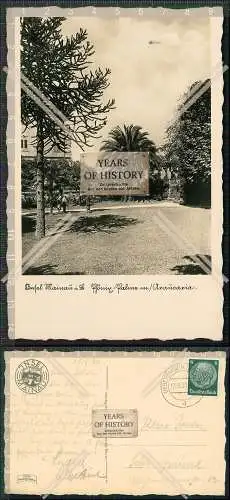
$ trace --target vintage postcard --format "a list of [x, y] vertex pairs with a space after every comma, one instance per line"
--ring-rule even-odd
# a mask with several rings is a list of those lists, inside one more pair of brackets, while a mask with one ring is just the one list
[[75, 9], [52, 7], [20, 7], [7, 9], [7, 35], [8, 55], [7, 78], [9, 191], [8, 202], [8, 222], [9, 232], [8, 253], [9, 275], [3, 278], [8, 284], [9, 312], [9, 333], [16, 338], [57, 339], [186, 339], [203, 338], [217, 340], [222, 339], [222, 288], [225, 279], [222, 275], [222, 132], [223, 70], [221, 43], [223, 17], [221, 8], [193, 8], [189, 9], [88, 7]]
[[5, 376], [5, 493], [39, 495], [45, 499], [48, 494], [134, 494], [182, 495], [186, 500], [187, 495], [225, 495], [225, 388], [224, 383], [226, 358], [224, 352], [143, 352], [137, 353], [107, 352], [16, 352], [5, 352], [6, 371]]

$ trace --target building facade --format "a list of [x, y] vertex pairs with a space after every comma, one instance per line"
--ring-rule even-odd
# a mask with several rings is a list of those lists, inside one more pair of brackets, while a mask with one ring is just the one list
[[[21, 154], [22, 158], [34, 160], [36, 157], [36, 128], [32, 128], [28, 127], [25, 131], [25, 128], [22, 124], [21, 135]], [[66, 147], [65, 152], [61, 151], [56, 145], [46, 154], [45, 152], [45, 158], [50, 159], [64, 159], [71, 160], [71, 140], [66, 137]]]

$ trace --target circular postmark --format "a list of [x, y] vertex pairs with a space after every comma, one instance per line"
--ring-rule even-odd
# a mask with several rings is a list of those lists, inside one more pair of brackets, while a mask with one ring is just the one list
[[195, 405], [197, 403], [201, 400], [202, 396], [192, 395], [188, 394], [188, 362], [179, 362], [181, 363], [176, 363], [169, 367], [164, 373], [161, 380], [161, 391], [163, 396], [166, 401], [175, 406], [183, 408]]
[[213, 386], [216, 382], [218, 377], [218, 373], [216, 368], [215, 365], [202, 360], [197, 362], [190, 368], [190, 379], [194, 387], [198, 389], [202, 389], [203, 390], [208, 389]]
[[47, 386], [49, 379], [49, 373], [47, 368], [44, 363], [38, 360], [34, 359], [27, 359], [20, 364], [17, 368], [15, 374], [15, 379], [16, 383], [20, 390], [26, 393], [31, 394], [35, 394], [43, 390]]

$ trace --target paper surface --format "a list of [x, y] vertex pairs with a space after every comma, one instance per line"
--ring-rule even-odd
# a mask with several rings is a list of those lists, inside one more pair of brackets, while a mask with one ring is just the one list
[[226, 358], [224, 352], [151, 352], [145, 353], [51, 352], [6, 352], [5, 395], [6, 399], [5, 428], [5, 487], [7, 493], [30, 494], [104, 494], [121, 493], [125, 494], [212, 495], [225, 495], [225, 391], [224, 382]]
[[[222, 340], [223, 315], [222, 310], [223, 299], [222, 254], [222, 132], [223, 72], [221, 55], [222, 9], [116, 9], [90, 7], [72, 10], [55, 7], [8, 8], [7, 33], [8, 55], [8, 71], [7, 86], [9, 119], [7, 128], [9, 173], [8, 190], [8, 262], [9, 266], [8, 297], [9, 334], [13, 338], [36, 339], [74, 339], [78, 338], [123, 340], [156, 338], [161, 340], [202, 338], [216, 340]], [[64, 35], [77, 31], [81, 25], [87, 29], [95, 47], [95, 64], [111, 68], [111, 83], [105, 96], [117, 98], [117, 106], [106, 126], [103, 138], [107, 138], [110, 130], [117, 124], [132, 123], [149, 130], [158, 147], [162, 145], [163, 130], [169, 125], [179, 98], [194, 79], [211, 78], [211, 177], [212, 209], [176, 205], [167, 201], [153, 207], [140, 203], [134, 207], [128, 204], [90, 213], [57, 214], [58, 226], [52, 236], [48, 234], [31, 248], [31, 229], [23, 229], [21, 221], [21, 202], [22, 196], [21, 175], [20, 60], [20, 17], [60, 16], [66, 16]], [[29, 227], [35, 223], [35, 219], [24, 211], [24, 216]], [[73, 158], [81, 155], [76, 145], [72, 149]], [[99, 141], [90, 151], [98, 151], [101, 145]], [[130, 318], [124, 329], [124, 317]]]

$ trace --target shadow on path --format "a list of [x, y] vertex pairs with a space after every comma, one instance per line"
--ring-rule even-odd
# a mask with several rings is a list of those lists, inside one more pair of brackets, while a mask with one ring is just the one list
[[187, 255], [182, 258], [189, 261], [190, 262], [181, 265], [177, 265], [170, 270], [172, 271], [176, 271], [176, 274], [185, 275], [193, 275], [200, 274], [205, 275], [205, 274], [209, 275], [211, 272], [211, 256], [209, 255], [203, 255], [197, 254], [193, 256], [191, 256]]
[[25, 215], [23, 215], [22, 218], [22, 234], [27, 233], [34, 232], [36, 228], [36, 219], [33, 217]]
[[[103, 215], [87, 216], [82, 216], [74, 221], [72, 225], [67, 229], [65, 230], [63, 225], [63, 232], [79, 232], [90, 233], [101, 232], [112, 233], [127, 226], [135, 224], [142, 222], [136, 218], [130, 218], [128, 217], [110, 214], [101, 214]], [[24, 215], [22, 217], [22, 234], [35, 232], [36, 226], [36, 219], [30, 216]], [[58, 234], [60, 231], [55, 232], [55, 224], [59, 224], [61, 219], [60, 217], [54, 221], [53, 227], [54, 231], [52, 235]], [[49, 218], [46, 224], [46, 229], [52, 230], [52, 227], [49, 223]]]
[[113, 233], [127, 226], [135, 224], [142, 222], [135, 218], [130, 218], [123, 216], [116, 215], [110, 214], [103, 214], [98, 216], [89, 216], [81, 217], [73, 223], [67, 231], [76, 232], [91, 233], [100, 232]]
[[27, 270], [23, 272], [23, 275], [70, 275], [82, 275], [86, 273], [82, 272], [67, 272], [57, 273], [55, 268], [59, 267], [55, 265], [45, 264], [44, 265], [36, 266], [30, 266]]

